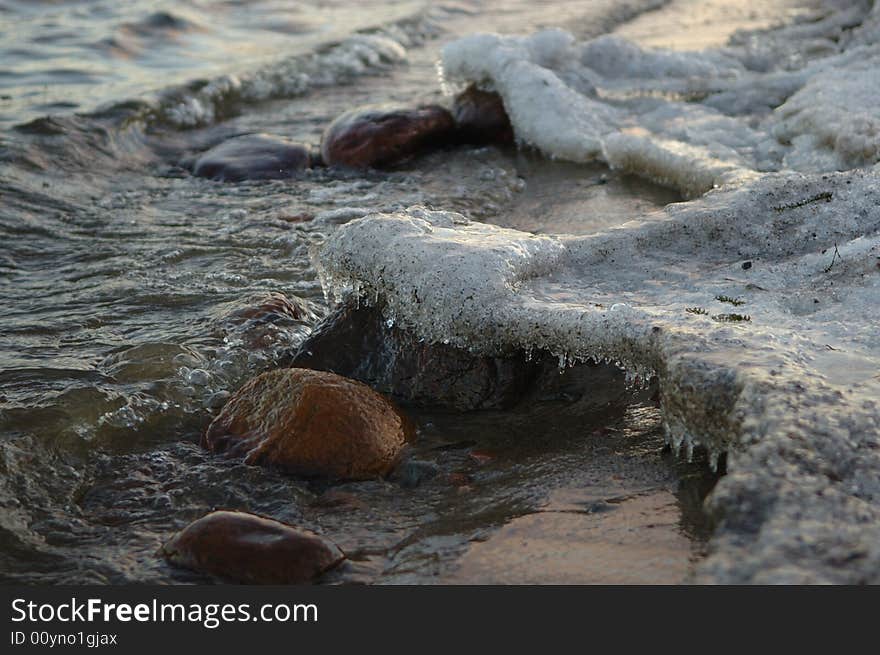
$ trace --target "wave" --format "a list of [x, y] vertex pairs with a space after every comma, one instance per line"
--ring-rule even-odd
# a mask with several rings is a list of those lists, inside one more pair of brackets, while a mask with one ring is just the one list
[[301, 96], [313, 88], [343, 84], [361, 75], [378, 73], [407, 60], [407, 48], [437, 32], [437, 21], [428, 13], [421, 13], [413, 17], [375, 30], [355, 34], [340, 42], [313, 53], [286, 58], [252, 72], [239, 75], [226, 75], [206, 81], [196, 81], [182, 87], [165, 90], [152, 101], [148, 110], [141, 115], [150, 125], [185, 129], [213, 124], [239, 113], [244, 105]]

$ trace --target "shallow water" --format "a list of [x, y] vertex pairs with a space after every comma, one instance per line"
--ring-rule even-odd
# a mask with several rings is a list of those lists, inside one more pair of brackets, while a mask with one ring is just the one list
[[[412, 456], [439, 466], [438, 476], [412, 489], [397, 481], [348, 484], [332, 489], [219, 459], [200, 450], [197, 439], [228, 392], [295, 349], [327, 306], [308, 253], [334, 229], [334, 210], [349, 207], [391, 211], [417, 203], [465, 212], [473, 218], [536, 232], [590, 233], [679, 199], [673, 192], [599, 168], [546, 161], [532, 153], [498, 148], [458, 148], [434, 153], [387, 172], [356, 175], [314, 169], [291, 181], [221, 184], [191, 177], [178, 162], [236, 133], [269, 132], [316, 145], [327, 122], [349, 107], [377, 101], [446, 101], [435, 70], [439, 47], [444, 41], [477, 28], [529, 32], [545, 24], [545, 9], [526, 3], [449, 4], [426, 8], [413, 2], [332, 3], [230, 2], [0, 2], [0, 167], [0, 507], [0, 579], [35, 583], [200, 581], [157, 560], [154, 550], [170, 533], [214, 507], [247, 509], [321, 531], [339, 542], [353, 558], [330, 582], [532, 581], [612, 581], [556, 556], [533, 578], [508, 577], [522, 566], [487, 554], [500, 527], [576, 511], [580, 522], [601, 505], [604, 516], [625, 516], [647, 497], [654, 497], [666, 548], [668, 582], [680, 580], [703, 548], [709, 530], [699, 506], [712, 481], [701, 461], [689, 466], [664, 450], [659, 415], [646, 393], [625, 390], [622, 376], [603, 380], [601, 398], [581, 397], [592, 384], [571, 371], [512, 412], [457, 415], [418, 411], [421, 437]], [[598, 33], [639, 12], [639, 4], [559, 3], [552, 22], [582, 34]], [[237, 314], [276, 290], [307, 300], [316, 318], [300, 321], [282, 317], [260, 323]], [[555, 538], [550, 553], [589, 540], [576, 531]], [[365, 48], [348, 38], [359, 29], [384, 42]], [[392, 42], [407, 52], [406, 62], [395, 56]], [[636, 548], [626, 558], [645, 558]]]

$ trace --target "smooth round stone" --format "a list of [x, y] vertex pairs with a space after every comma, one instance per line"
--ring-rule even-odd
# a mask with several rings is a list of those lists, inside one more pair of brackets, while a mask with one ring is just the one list
[[305, 169], [310, 168], [311, 160], [308, 147], [301, 144], [290, 142], [281, 138], [263, 134], [254, 134], [231, 138], [205, 152], [196, 159], [193, 169], [194, 175], [218, 181], [231, 181], [281, 179], [288, 178]]
[[322, 159], [326, 165], [356, 169], [379, 168], [401, 162], [432, 147], [448, 143], [454, 133], [454, 121], [449, 111], [442, 107], [434, 105], [411, 108], [392, 105], [380, 105], [352, 110], [343, 114], [333, 121], [324, 132], [321, 147]]
[[174, 565], [239, 582], [253, 584], [301, 584], [309, 582], [340, 563], [345, 556], [333, 542], [310, 531], [294, 527], [278, 521], [243, 512], [231, 511], [215, 511], [191, 523], [162, 546], [160, 554]]
[[242, 458], [245, 463], [275, 467], [297, 475], [349, 480], [376, 478], [387, 474], [396, 465], [407, 442], [411, 440], [414, 432], [411, 422], [391, 402], [362, 383], [328, 372], [292, 368], [267, 372], [253, 379], [236, 392], [211, 424], [203, 437], [202, 445], [213, 451]]

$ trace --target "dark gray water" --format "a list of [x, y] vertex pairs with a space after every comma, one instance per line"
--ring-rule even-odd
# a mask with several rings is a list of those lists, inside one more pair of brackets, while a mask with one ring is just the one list
[[[541, 232], [591, 232], [677, 199], [672, 193], [601, 169], [558, 164], [512, 149], [451, 147], [382, 173], [353, 174], [317, 169], [294, 180], [225, 184], [193, 178], [179, 162], [232, 135], [262, 131], [317, 145], [324, 125], [346, 109], [369, 102], [444, 102], [435, 63], [441, 43], [475, 29], [530, 31], [545, 24], [545, 9], [528, 3], [315, 2], [204, 0], [130, 2], [0, 1], [0, 405], [0, 580], [36, 583], [187, 581], [201, 578], [171, 569], [153, 553], [173, 531], [215, 507], [247, 509], [318, 530], [337, 540], [353, 559], [332, 581], [453, 582], [461, 556], [511, 520], [551, 508], [558, 494], [589, 493], [582, 501], [666, 493], [675, 515], [668, 531], [682, 536], [668, 581], [678, 580], [701, 551], [708, 528], [698, 507], [712, 479], [663, 451], [659, 417], [649, 400], [612, 379], [595, 395], [575, 371], [566, 393], [553, 384], [514, 412], [461, 415], [417, 413], [421, 436], [414, 457], [437, 464], [440, 474], [414, 489], [389, 480], [348, 485], [333, 490], [203, 453], [198, 437], [228, 393], [296, 348], [327, 307], [307, 252], [333, 229], [341, 208], [392, 210], [415, 204], [458, 210], [480, 220]], [[638, 11], [639, 5], [556, 3], [553, 23], [580, 33], [598, 32]], [[316, 319], [253, 322], [236, 313], [274, 291], [307, 300]], [[589, 572], [571, 571], [572, 580], [589, 581]]]

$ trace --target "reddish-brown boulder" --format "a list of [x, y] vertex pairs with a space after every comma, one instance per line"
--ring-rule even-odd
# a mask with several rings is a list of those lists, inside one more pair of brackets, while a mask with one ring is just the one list
[[449, 111], [440, 106], [432, 105], [410, 108], [388, 105], [380, 105], [352, 110], [341, 115], [330, 124], [323, 134], [321, 148], [322, 159], [326, 165], [360, 169], [382, 167], [402, 161], [431, 146], [448, 142], [454, 130], [454, 121]]
[[514, 138], [514, 133], [502, 99], [499, 94], [482, 90], [472, 84], [454, 99], [452, 112], [458, 131], [459, 139], [467, 143], [481, 144], [488, 143], [511, 143]]
[[226, 511], [215, 511], [195, 521], [176, 534], [160, 548], [160, 554], [175, 565], [247, 584], [300, 584], [309, 582], [340, 563], [345, 556], [333, 542], [310, 531], [296, 528], [278, 521], [242, 512]]
[[329, 372], [293, 368], [271, 371], [254, 378], [233, 395], [209, 427], [203, 438], [203, 446], [217, 452], [224, 452], [232, 457], [242, 457], [246, 463], [274, 466], [295, 474], [343, 479], [366, 479], [387, 474], [394, 466], [413, 431], [410, 422], [390, 401], [363, 384]]

